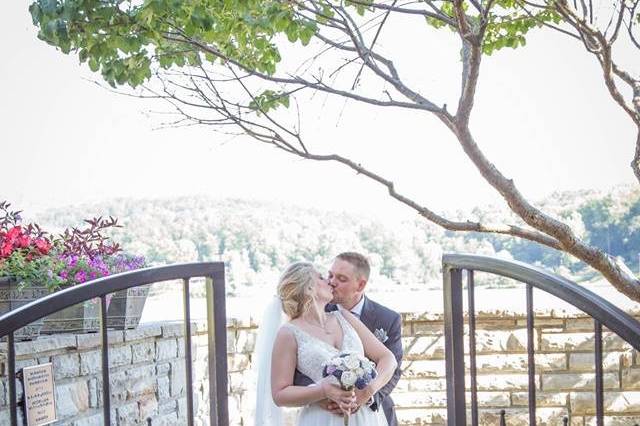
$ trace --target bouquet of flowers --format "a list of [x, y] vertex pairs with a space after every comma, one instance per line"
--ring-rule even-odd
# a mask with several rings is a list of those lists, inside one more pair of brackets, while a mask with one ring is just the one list
[[[377, 376], [374, 363], [365, 357], [355, 353], [341, 353], [324, 364], [322, 373], [323, 377], [333, 376], [337, 379], [341, 388], [348, 391], [356, 388], [362, 390]], [[344, 415], [344, 425], [348, 426], [349, 422], [349, 415]]]

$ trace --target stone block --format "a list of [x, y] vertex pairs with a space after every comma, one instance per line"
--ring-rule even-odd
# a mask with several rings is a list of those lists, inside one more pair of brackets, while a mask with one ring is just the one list
[[132, 354], [132, 361], [134, 364], [144, 362], [148, 362], [153, 361], [155, 354], [155, 343], [151, 340], [141, 342], [132, 344], [131, 346]]
[[[76, 346], [79, 350], [86, 349], [96, 348], [101, 346], [101, 337], [100, 333], [88, 333], [84, 334], [79, 334], [75, 336], [71, 335], [76, 341]], [[123, 331], [115, 330], [110, 330], [107, 334], [107, 338], [110, 345], [119, 344], [124, 342], [124, 335]]]
[[89, 404], [91, 408], [97, 408], [100, 404], [101, 406], [102, 401], [99, 401], [98, 396], [99, 394], [97, 386], [98, 386], [98, 382], [97, 379], [93, 378], [94, 379], [89, 380], [87, 386], [88, 384], [89, 398]]
[[396, 412], [399, 425], [406, 426], [421, 426], [442, 425], [446, 424], [447, 413], [446, 409], [397, 409]]
[[233, 372], [229, 374], [229, 387], [231, 393], [242, 393], [249, 389], [250, 384], [249, 383], [249, 377], [241, 372]]
[[126, 365], [131, 364], [132, 360], [132, 353], [131, 346], [127, 345], [120, 346], [111, 346], [109, 349], [109, 355], [108, 353], [109, 361], [109, 367], [113, 368]]
[[156, 350], [155, 357], [156, 361], [160, 361], [174, 359], [177, 357], [177, 339], [168, 339], [166, 340], [160, 340], [156, 341]]
[[[541, 347], [543, 351], [594, 351], [594, 333], [585, 333], [543, 333], [541, 337]], [[603, 351], [622, 351], [631, 348], [625, 341], [615, 334], [611, 332], [603, 332]]]
[[[603, 423], [607, 426], [632, 426], [640, 424], [640, 415], [636, 415], [624, 416], [614, 416], [606, 415]], [[595, 417], [585, 417], [584, 426], [597, 426], [597, 421]]]
[[17, 358], [23, 355], [40, 354], [46, 352], [65, 350], [76, 347], [76, 340], [74, 335], [62, 334], [57, 334], [59, 335], [42, 336], [35, 340], [22, 342], [16, 342], [15, 347], [15, 354]]
[[75, 426], [103, 426], [104, 421], [102, 413], [98, 413], [87, 417], [84, 417], [73, 422], [72, 425]]
[[565, 321], [565, 330], [569, 332], [589, 332], [594, 333], [594, 323], [593, 319], [589, 318], [567, 318]]
[[[569, 373], [559, 374], [544, 374], [542, 377], [542, 389], [547, 391], [562, 390], [578, 390], [582, 389], [589, 390], [594, 389], [595, 383], [595, 374], [591, 373]], [[603, 385], [605, 389], [615, 389], [619, 387], [618, 373], [603, 373]]]
[[118, 425], [121, 426], [135, 425], [138, 424], [139, 414], [138, 404], [136, 402], [132, 402], [120, 406], [116, 408], [116, 414]]
[[124, 330], [124, 341], [127, 342], [141, 340], [162, 335], [162, 326], [159, 324], [151, 324], [147, 325], [139, 326], [134, 329]]
[[[524, 374], [492, 374], [488, 375], [477, 375], [477, 384], [478, 390], [489, 390], [493, 391], [512, 390], [528, 390], [528, 375]], [[540, 387], [538, 374], [536, 376], [536, 388]]]
[[640, 368], [627, 368], [622, 370], [621, 376], [622, 382], [622, 388], [625, 390], [640, 390]]
[[234, 354], [237, 352], [235, 344], [236, 344], [236, 334], [235, 330], [227, 330], [226, 338], [227, 354]]
[[157, 380], [157, 385], [158, 399], [162, 401], [167, 399], [171, 397], [170, 390], [170, 381], [169, 377], [158, 377]]
[[152, 418], [158, 415], [158, 402], [154, 394], [148, 394], [141, 396], [138, 400], [138, 405], [140, 420], [143, 422], [147, 420], [148, 418]]
[[254, 351], [256, 342], [256, 332], [252, 330], [244, 329], [237, 332], [236, 341], [236, 351], [245, 354], [250, 354]]
[[242, 354], [236, 354], [233, 356], [229, 356], [227, 359], [228, 367], [228, 371], [231, 372], [246, 371], [250, 366], [250, 359], [248, 355]]
[[413, 326], [413, 335], [417, 336], [424, 335], [429, 335], [434, 336], [444, 335], [444, 324], [440, 322], [414, 322], [412, 326]]
[[[609, 391], [604, 393], [604, 409], [607, 415], [624, 414], [634, 415], [640, 412], [640, 391], [635, 391], [619, 392]], [[571, 408], [573, 412], [579, 415], [591, 415], [595, 414], [595, 392], [571, 392], [570, 397]]]
[[156, 375], [160, 376], [169, 374], [171, 368], [171, 364], [168, 362], [164, 362], [166, 363], [156, 363]]
[[101, 372], [102, 368], [102, 356], [100, 351], [94, 351], [82, 352], [79, 354], [80, 360], [80, 375], [88, 375], [97, 374]]
[[[571, 371], [579, 372], [582, 371], [595, 371], [595, 353], [571, 353], [569, 356], [569, 366]], [[609, 352], [607, 353], [603, 353], [602, 361], [604, 371], [618, 371], [620, 368], [620, 362], [622, 354], [621, 352]]]
[[[478, 355], [476, 358], [476, 364], [477, 370], [480, 374], [494, 372], [521, 372], [526, 373], [528, 370], [528, 354], [511, 354], [497, 353], [490, 355]], [[566, 369], [566, 356], [563, 352], [556, 354], [535, 354], [536, 372], [549, 371], [557, 371]], [[465, 357], [465, 365], [468, 372], [470, 367], [469, 357]]]
[[418, 361], [403, 362], [403, 376], [406, 378], [427, 378], [446, 377], [446, 369], [444, 360], [422, 360]]
[[171, 323], [166, 323], [162, 325], [162, 334], [161, 334], [163, 338], [172, 338], [179, 337], [184, 335], [184, 326], [182, 322], [173, 322]]
[[446, 390], [446, 379], [441, 378], [437, 379], [413, 379], [404, 381], [408, 384], [408, 390], [416, 392], [421, 392], [442, 391]]
[[176, 400], [172, 400], [174, 399], [164, 402], [159, 402], [158, 407], [158, 415], [160, 416], [171, 413], [177, 413], [177, 404]]
[[157, 390], [156, 385], [156, 380], [154, 374], [154, 365], [146, 365], [126, 370], [127, 381], [126, 388], [126, 400], [137, 400], [144, 396], [151, 395], [155, 395]]
[[[570, 395], [566, 392], [536, 392], [536, 407], [566, 407], [568, 403], [568, 397]], [[529, 392], [512, 392], [511, 397], [512, 405], [517, 406], [528, 406], [528, 402]]]
[[444, 359], [444, 336], [434, 336], [415, 336], [402, 338], [404, 353], [404, 360], [442, 359]]
[[76, 416], [89, 409], [90, 405], [89, 396], [88, 382], [84, 380], [80, 380], [75, 382], [64, 384], [59, 384], [55, 386], [56, 404], [56, 409], [59, 420], [60, 419]]
[[185, 367], [184, 360], [178, 360], [171, 363], [170, 380], [170, 384], [171, 396], [174, 397], [182, 395], [185, 390], [186, 380], [186, 372]]
[[[563, 330], [565, 327], [565, 319], [547, 318], [534, 318], [534, 328], [541, 329], [539, 328], [550, 329]], [[516, 326], [521, 327], [527, 327], [527, 318], [521, 318], [516, 320]]]
[[425, 408], [447, 408], [446, 392], [430, 392], [426, 393], [418, 392], [411, 392], [409, 393], [401, 393], [393, 394], [394, 403], [397, 407], [408, 408], [416, 408], [420, 407]]
[[[502, 352], [506, 351], [511, 352], [527, 352], [527, 329], [515, 329], [513, 330], [476, 330], [476, 353], [478, 354]], [[534, 350], [538, 350], [537, 343], [537, 331], [534, 329]], [[468, 347], [468, 337], [465, 337], [466, 345]]]
[[52, 357], [52, 364], [54, 376], [54, 379], [57, 380], [64, 378], [77, 377], [80, 371], [80, 361], [79, 357], [77, 353], [66, 354], [56, 355]]
[[178, 420], [177, 414], [176, 412], [172, 412], [172, 413], [165, 414], [153, 419], [151, 424], [154, 426], [175, 426], [181, 424]]

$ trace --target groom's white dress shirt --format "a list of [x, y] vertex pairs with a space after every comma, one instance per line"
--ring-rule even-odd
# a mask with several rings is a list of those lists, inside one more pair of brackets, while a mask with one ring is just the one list
[[[359, 319], [364, 305], [364, 295], [360, 300], [350, 311], [353, 314]], [[341, 305], [340, 305], [341, 309], [346, 309]]]

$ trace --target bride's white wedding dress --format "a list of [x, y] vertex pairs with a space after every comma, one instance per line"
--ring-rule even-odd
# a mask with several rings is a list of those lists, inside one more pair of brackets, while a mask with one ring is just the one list
[[[355, 352], [364, 356], [364, 351], [362, 343], [356, 331], [338, 310], [328, 314], [335, 315], [343, 331], [343, 338], [342, 347], [338, 349], [319, 339], [290, 323], [282, 324], [287, 327], [294, 333], [297, 343], [297, 369], [316, 383], [322, 379], [323, 364], [343, 352]], [[297, 422], [297, 426], [343, 426], [343, 420], [342, 416], [330, 413], [316, 404], [311, 404], [301, 409]], [[383, 410], [373, 411], [364, 404], [357, 412], [350, 415], [349, 422], [350, 426], [388, 426]]]

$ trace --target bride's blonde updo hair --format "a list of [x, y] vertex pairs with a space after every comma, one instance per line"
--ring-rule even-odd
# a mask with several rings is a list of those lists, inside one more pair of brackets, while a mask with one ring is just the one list
[[282, 302], [283, 310], [290, 319], [295, 319], [311, 307], [313, 300], [313, 288], [317, 272], [312, 263], [301, 261], [290, 264], [281, 275], [277, 289], [278, 295]]

